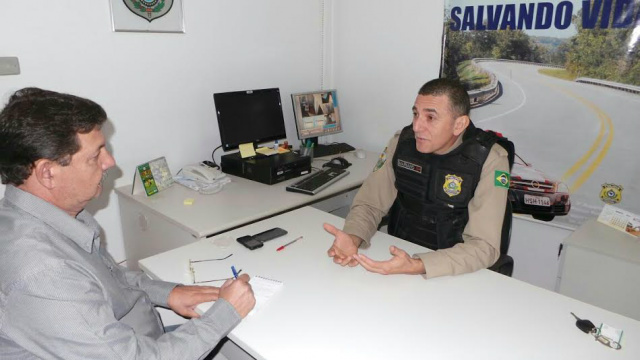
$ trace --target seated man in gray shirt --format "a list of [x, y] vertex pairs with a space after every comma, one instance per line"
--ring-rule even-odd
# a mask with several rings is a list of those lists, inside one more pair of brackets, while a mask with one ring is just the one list
[[[25, 88], [14, 93], [0, 115], [0, 174], [3, 184], [7, 184], [4, 198], [0, 202], [0, 359], [198, 359], [207, 355], [254, 307], [255, 299], [246, 275], [227, 281], [220, 287], [181, 286], [177, 284], [151, 280], [141, 272], [126, 270], [115, 263], [101, 244], [99, 225], [84, 208], [89, 201], [100, 194], [107, 170], [116, 163], [107, 150], [101, 128], [107, 117], [102, 107], [91, 100], [36, 88]], [[174, 312], [192, 319], [171, 332], [165, 334], [155, 305], [171, 308]], [[212, 307], [200, 317], [194, 310], [198, 303], [216, 301]]]

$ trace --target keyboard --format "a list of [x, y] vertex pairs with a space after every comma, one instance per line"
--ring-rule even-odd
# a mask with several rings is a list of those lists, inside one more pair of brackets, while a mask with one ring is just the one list
[[314, 157], [319, 157], [330, 156], [339, 154], [355, 150], [355, 148], [348, 144], [344, 143], [332, 143], [334, 144], [322, 145], [318, 144], [318, 145], [314, 147]]
[[310, 195], [314, 195], [336, 182], [340, 179], [348, 175], [349, 171], [342, 169], [328, 168], [313, 173], [294, 183], [286, 187], [287, 191], [303, 193]]

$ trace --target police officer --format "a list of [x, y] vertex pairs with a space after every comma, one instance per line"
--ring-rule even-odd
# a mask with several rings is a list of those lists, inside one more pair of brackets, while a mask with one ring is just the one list
[[[336, 237], [328, 253], [336, 264], [354, 266], [359, 264], [370, 271], [383, 274], [421, 274], [426, 278], [471, 272], [492, 266], [500, 256], [500, 240], [509, 184], [509, 156], [507, 148], [513, 149], [513, 144], [493, 133], [476, 128], [469, 119], [470, 105], [468, 94], [459, 82], [447, 79], [435, 79], [423, 85], [414, 103], [412, 125], [404, 128], [391, 139], [371, 175], [366, 179], [354, 200], [342, 231], [329, 224], [324, 224], [324, 229]], [[357, 252], [359, 247], [366, 248], [385, 214], [389, 214], [388, 233], [437, 251], [411, 255], [394, 246], [390, 247], [391, 259], [384, 261], [375, 261]]]

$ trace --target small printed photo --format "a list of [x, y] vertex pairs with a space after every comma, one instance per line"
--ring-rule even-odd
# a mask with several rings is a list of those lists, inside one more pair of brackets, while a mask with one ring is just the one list
[[631, 218], [633, 219], [629, 219], [629, 220], [626, 227], [626, 232], [637, 237], [640, 236], [640, 219], [638, 218]]

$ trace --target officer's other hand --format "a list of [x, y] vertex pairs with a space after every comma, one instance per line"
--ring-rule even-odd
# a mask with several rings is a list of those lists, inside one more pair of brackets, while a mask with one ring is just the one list
[[369, 271], [385, 275], [392, 274], [425, 274], [424, 263], [419, 259], [415, 259], [410, 257], [407, 252], [394, 246], [390, 246], [391, 259], [384, 261], [375, 261], [362, 254], [355, 254], [354, 259], [362, 266]]
[[224, 299], [232, 305], [243, 319], [254, 307], [256, 301], [250, 284], [249, 283], [249, 276], [246, 274], [242, 274], [236, 279], [227, 280], [220, 289], [219, 297]]
[[362, 240], [359, 238], [348, 234], [328, 223], [323, 224], [324, 229], [335, 237], [334, 241], [331, 247], [327, 252], [329, 257], [332, 257], [334, 262], [343, 266], [348, 265], [352, 267], [357, 265], [358, 263], [352, 256], [358, 252], [358, 247]]

